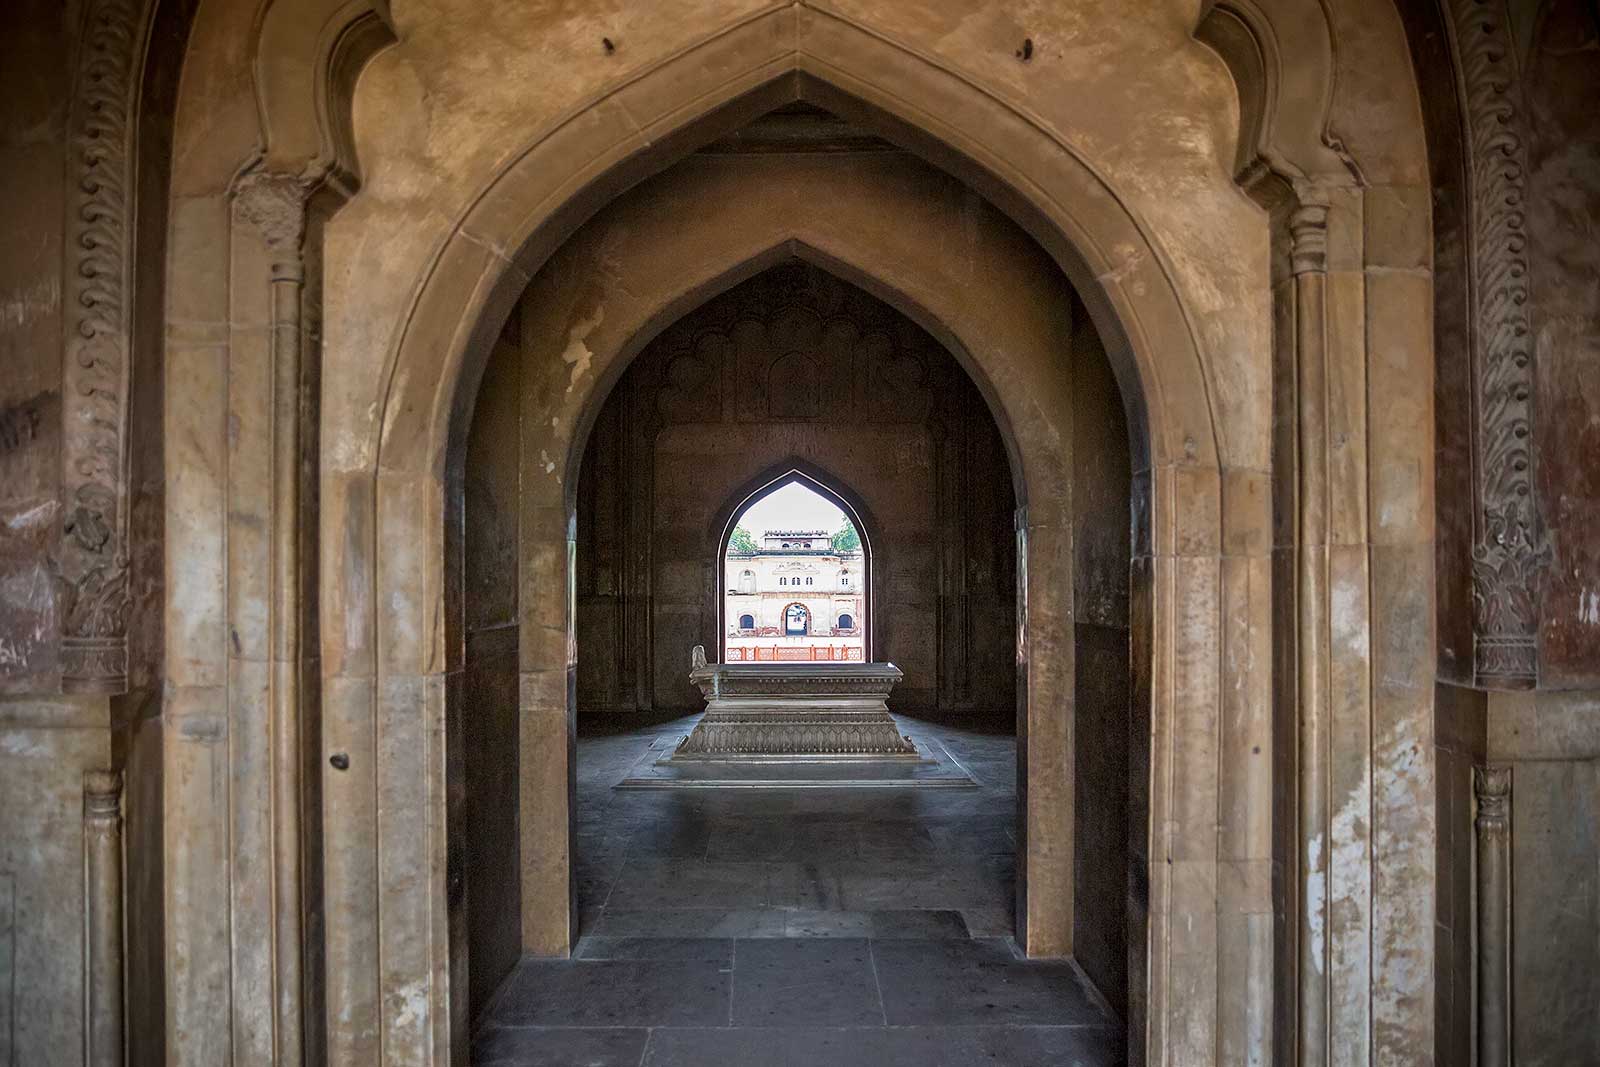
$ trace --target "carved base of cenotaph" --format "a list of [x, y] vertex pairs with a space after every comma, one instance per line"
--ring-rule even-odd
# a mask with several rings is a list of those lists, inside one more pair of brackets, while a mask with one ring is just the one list
[[901, 735], [885, 701], [903, 673], [891, 663], [770, 662], [706, 664], [702, 647], [696, 647], [690, 679], [708, 700], [705, 714], [672, 755], [673, 762], [702, 760], [781, 761], [801, 759], [878, 760], [915, 760], [922, 758], [909, 738]]

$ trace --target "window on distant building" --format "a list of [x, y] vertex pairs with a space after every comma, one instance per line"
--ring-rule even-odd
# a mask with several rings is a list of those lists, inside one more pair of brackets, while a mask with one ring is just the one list
[[739, 593], [754, 593], [756, 577], [752, 570], [745, 570], [740, 573], [739, 580]]
[[805, 579], [805, 584], [809, 586], [813, 584], [813, 580], [810, 576]]
[[839, 584], [842, 586], [846, 586], [850, 584], [850, 576], [848, 572], [841, 572], [839, 578]]
[[739, 617], [739, 627], [742, 629], [755, 629], [755, 624], [753, 616], [749, 614], [744, 614]]
[[842, 614], [838, 616], [837, 629], [846, 630], [854, 628], [855, 623], [852, 616], [848, 614]]

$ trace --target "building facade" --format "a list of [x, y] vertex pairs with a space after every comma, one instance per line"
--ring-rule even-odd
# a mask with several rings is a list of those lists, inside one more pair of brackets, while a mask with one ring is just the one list
[[870, 620], [865, 615], [866, 570], [864, 552], [835, 550], [828, 530], [765, 530], [754, 552], [728, 551], [724, 571], [724, 652], [726, 661], [798, 659], [864, 661]]

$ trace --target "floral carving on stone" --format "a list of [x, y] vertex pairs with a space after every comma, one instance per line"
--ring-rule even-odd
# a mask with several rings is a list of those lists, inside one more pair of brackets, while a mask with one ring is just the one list
[[1464, 112], [1469, 163], [1470, 265], [1474, 392], [1474, 457], [1477, 477], [1472, 577], [1474, 606], [1474, 673], [1480, 685], [1528, 685], [1538, 677], [1536, 584], [1551, 555], [1533, 495], [1533, 357], [1526, 227], [1527, 160], [1509, 21], [1503, 0], [1449, 0], [1452, 42]]
[[65, 348], [63, 366], [63, 536], [58, 564], [63, 603], [62, 686], [71, 691], [119, 692], [125, 687], [128, 572], [126, 546], [126, 445], [130, 352], [130, 188], [132, 181], [133, 105], [141, 29], [146, 13], [136, 0], [94, 0], [85, 7], [73, 105], [70, 167]]

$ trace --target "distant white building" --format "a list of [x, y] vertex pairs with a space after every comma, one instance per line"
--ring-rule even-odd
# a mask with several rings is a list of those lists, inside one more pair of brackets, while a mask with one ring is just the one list
[[858, 661], [865, 659], [865, 557], [860, 550], [841, 552], [834, 549], [830, 532], [823, 530], [765, 530], [754, 552], [729, 551], [725, 560], [725, 643], [728, 659], [814, 659]]

